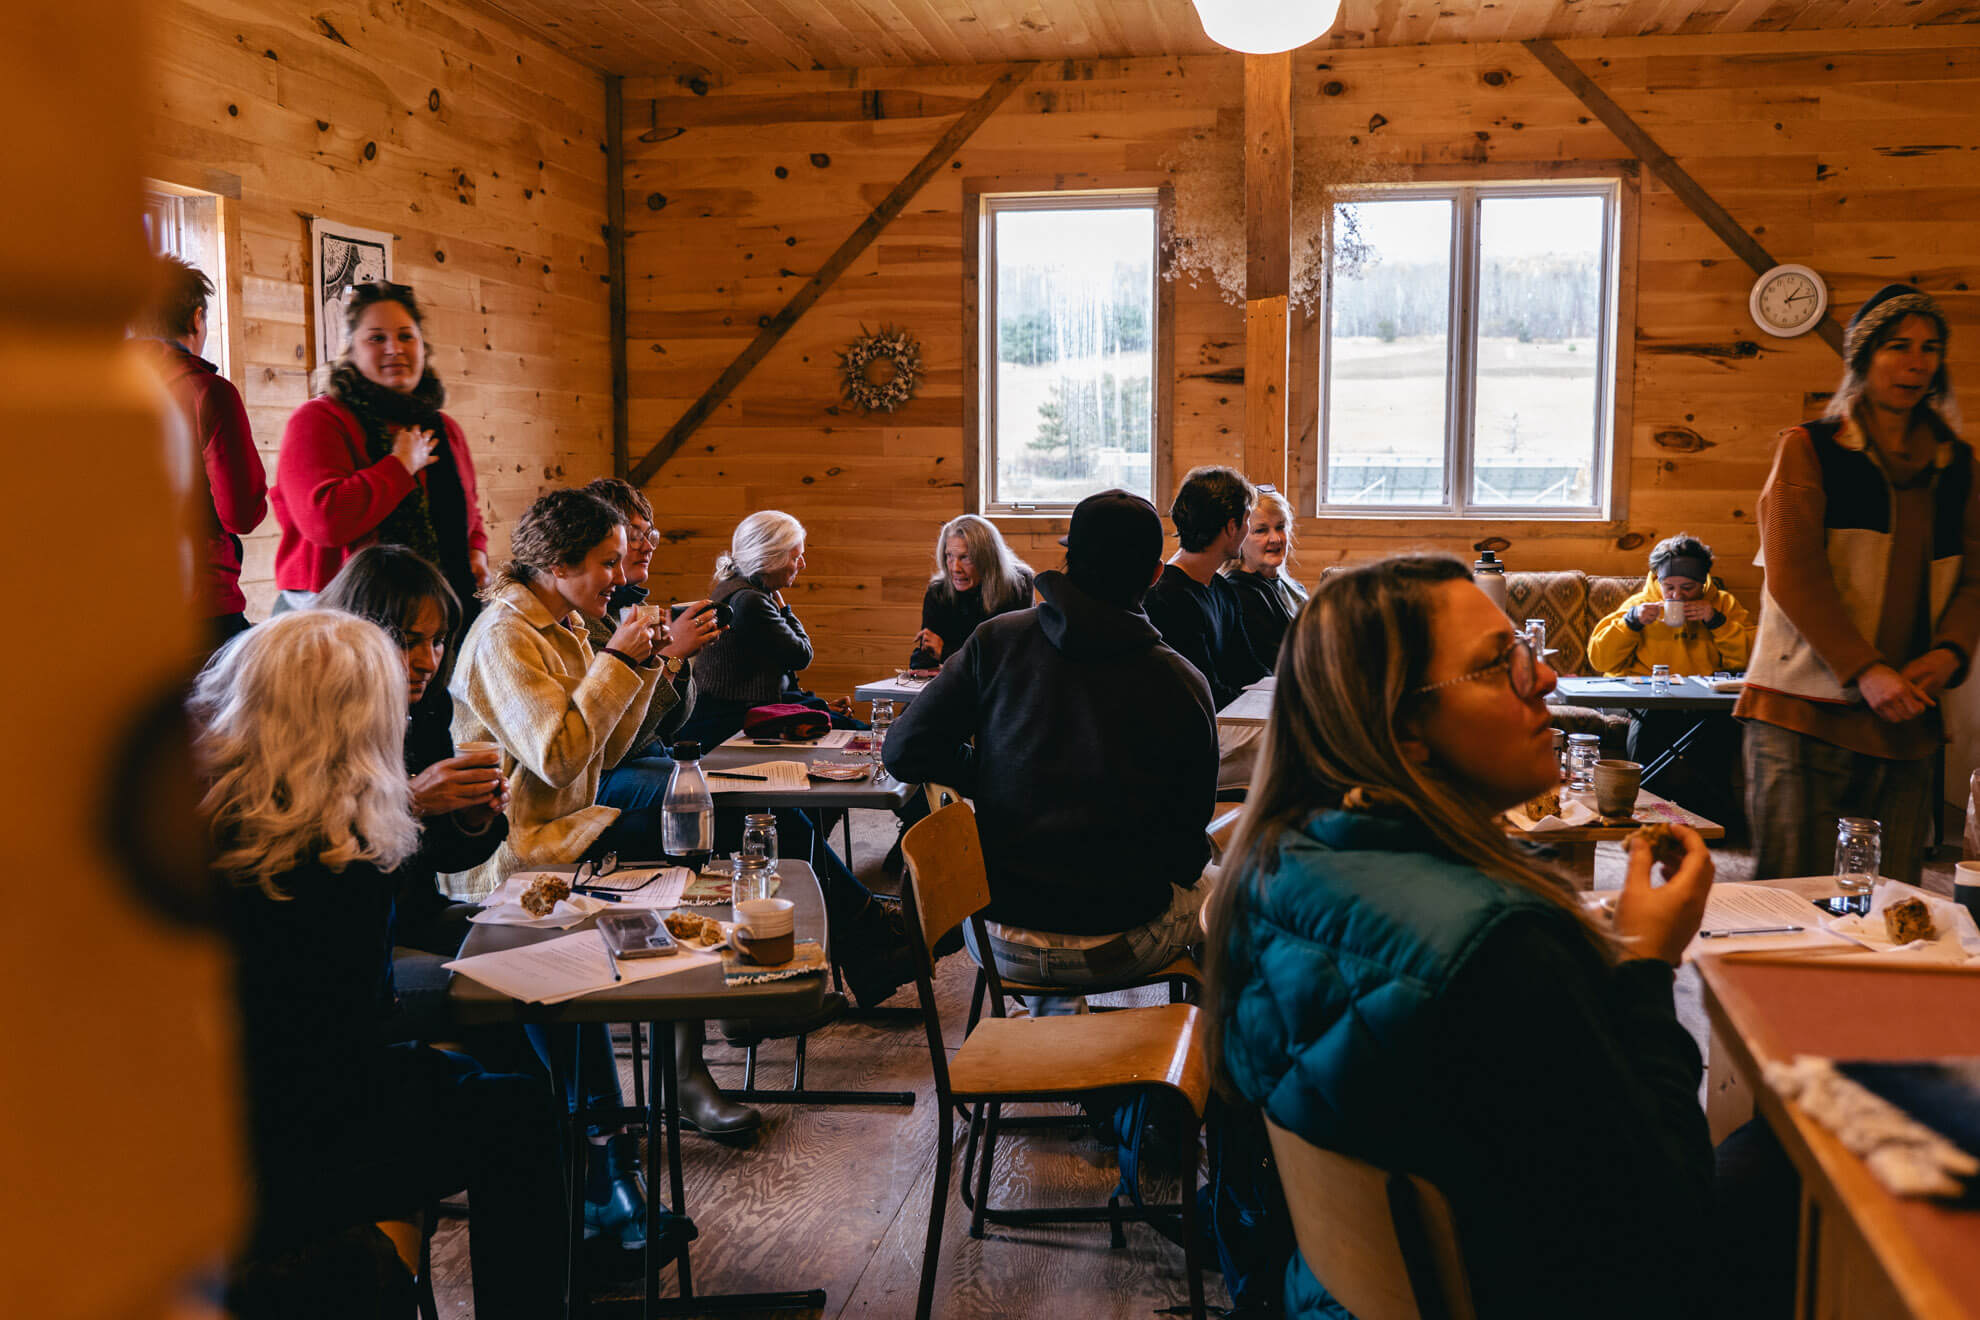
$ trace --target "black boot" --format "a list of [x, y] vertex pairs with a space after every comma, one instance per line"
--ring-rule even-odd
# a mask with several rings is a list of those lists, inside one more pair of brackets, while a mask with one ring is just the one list
[[848, 1005], [845, 996], [836, 991], [824, 991], [821, 1007], [817, 1012], [803, 1017], [720, 1020], [716, 1024], [726, 1043], [733, 1047], [744, 1048], [774, 1039], [785, 1039], [815, 1032], [835, 1021], [847, 1011]]
[[690, 1129], [727, 1141], [747, 1142], [761, 1125], [761, 1114], [753, 1108], [730, 1101], [721, 1092], [703, 1060], [704, 1023], [699, 1020], [675, 1023], [675, 1051], [678, 1098], [682, 1121]]

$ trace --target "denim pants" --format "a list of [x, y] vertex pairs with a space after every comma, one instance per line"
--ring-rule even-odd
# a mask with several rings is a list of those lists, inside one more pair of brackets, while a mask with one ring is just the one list
[[1747, 721], [1745, 735], [1748, 817], [1754, 843], [1756, 880], [1830, 874], [1833, 870], [1838, 817], [1867, 816], [1882, 822], [1882, 876], [1919, 884], [1932, 817], [1933, 756], [1900, 762], [1849, 751], [1805, 734], [1757, 721]]
[[[989, 941], [998, 976], [1019, 982], [1076, 989], [1101, 985], [1114, 985], [1159, 971], [1202, 941], [1199, 912], [1207, 896], [1208, 882], [1201, 882], [1191, 890], [1172, 885], [1172, 900], [1168, 909], [1153, 920], [1124, 932], [1105, 943], [1084, 949], [1054, 948], [1005, 941], [991, 934]], [[1028, 1003], [1035, 1017], [1080, 1012], [1084, 995], [1028, 997]], [[971, 922], [963, 926], [966, 947], [980, 966], [984, 960]]]

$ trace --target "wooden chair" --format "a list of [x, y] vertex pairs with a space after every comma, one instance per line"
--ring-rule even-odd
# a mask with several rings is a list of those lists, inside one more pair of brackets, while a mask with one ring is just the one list
[[1475, 1314], [1450, 1205], [1434, 1185], [1419, 1177], [1393, 1173], [1314, 1145], [1267, 1119], [1267, 1128], [1302, 1258], [1336, 1301], [1360, 1320], [1470, 1320]]
[[1221, 863], [1226, 849], [1235, 835], [1243, 810], [1241, 803], [1215, 815], [1206, 827], [1206, 833], [1210, 842], [1213, 861]]
[[[1195, 1221], [1196, 1175], [1200, 1126], [1208, 1095], [1208, 1070], [1203, 1051], [1199, 1009], [1183, 1003], [1098, 1015], [1013, 1019], [1002, 1016], [1003, 990], [993, 966], [985, 969], [992, 993], [992, 1016], [976, 1024], [952, 1059], [946, 1049], [932, 980], [934, 944], [965, 920], [972, 922], [981, 948], [988, 946], [982, 913], [990, 898], [972, 809], [960, 801], [943, 807], [910, 829], [902, 840], [909, 874], [904, 896], [914, 940], [917, 983], [938, 1097], [938, 1151], [917, 1304], [917, 1320], [931, 1316], [954, 1147], [950, 1109], [960, 1103], [972, 1106], [963, 1181], [969, 1184], [980, 1135], [983, 1155], [976, 1182], [970, 1236], [981, 1238], [984, 1221], [1005, 1224], [1109, 1222], [1118, 1241], [1123, 1220], [1179, 1217], [1193, 1317], [1205, 1315]], [[1126, 1211], [1117, 1205], [1048, 1209], [997, 1209], [987, 1204], [1001, 1105], [1010, 1102], [1074, 1102], [1098, 1092], [1137, 1086], [1161, 1086], [1177, 1092], [1197, 1120], [1182, 1145], [1183, 1188], [1179, 1204]]]

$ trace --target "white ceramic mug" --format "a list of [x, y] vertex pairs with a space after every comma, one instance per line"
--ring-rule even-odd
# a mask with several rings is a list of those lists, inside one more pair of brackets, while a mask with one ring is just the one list
[[1955, 865], [1953, 880], [1955, 900], [1973, 915], [1976, 925], [1980, 925], [1980, 861], [1961, 861]]
[[736, 924], [730, 938], [739, 952], [747, 961], [767, 966], [789, 963], [794, 955], [794, 905], [791, 900], [778, 898], [757, 898], [734, 904]]

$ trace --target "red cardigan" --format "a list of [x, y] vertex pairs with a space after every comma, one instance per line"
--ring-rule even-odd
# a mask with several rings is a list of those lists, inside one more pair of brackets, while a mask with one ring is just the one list
[[206, 528], [207, 548], [203, 613], [211, 617], [242, 613], [246, 602], [239, 583], [242, 565], [241, 538], [254, 530], [266, 515], [266, 478], [238, 390], [209, 362], [167, 339], [145, 344], [201, 451], [211, 517]]
[[[425, 476], [415, 477], [391, 454], [375, 462], [368, 461], [363, 427], [348, 409], [327, 396], [316, 397], [297, 410], [286, 425], [271, 502], [281, 533], [274, 569], [277, 589], [317, 592], [327, 585], [350, 555], [372, 543], [374, 530]], [[485, 552], [487, 539], [478, 504], [475, 470], [464, 434], [452, 417], [443, 414], [447, 443], [462, 485], [467, 510], [469, 550]]]

